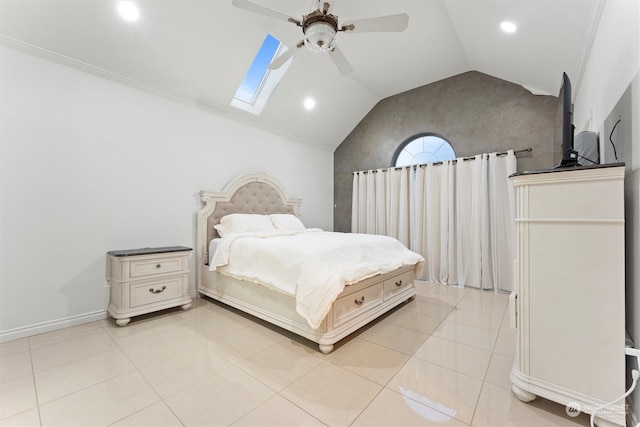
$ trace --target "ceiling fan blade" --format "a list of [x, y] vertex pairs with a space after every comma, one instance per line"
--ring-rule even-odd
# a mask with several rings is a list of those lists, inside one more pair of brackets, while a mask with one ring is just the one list
[[[342, 25], [342, 27], [345, 31], [352, 32], [403, 32], [408, 26], [409, 16], [405, 13], [400, 13], [402, 14], [391, 15], [365, 19], [350, 21]], [[353, 29], [349, 28], [353, 25]]]
[[290, 16], [284, 13], [253, 2], [249, 0], [232, 0], [231, 3], [238, 8], [264, 15], [272, 18], [289, 22]]
[[281, 67], [291, 58], [297, 53], [296, 48], [291, 47], [277, 57], [268, 65], [268, 69], [273, 70], [278, 69]]
[[330, 57], [342, 75], [347, 75], [354, 71], [353, 67], [351, 65], [337, 45], [333, 50], [328, 53]]

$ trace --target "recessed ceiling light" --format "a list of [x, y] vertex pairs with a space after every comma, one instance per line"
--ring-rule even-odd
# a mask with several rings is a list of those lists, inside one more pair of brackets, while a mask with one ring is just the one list
[[500, 28], [505, 32], [510, 33], [514, 33], [517, 29], [516, 25], [514, 23], [507, 21], [505, 21], [500, 24]]
[[312, 98], [306, 98], [304, 101], [304, 107], [308, 110], [310, 110], [314, 108], [316, 103], [314, 99]]
[[139, 13], [138, 9], [135, 4], [131, 1], [119, 1], [118, 6], [118, 10], [120, 14], [125, 20], [132, 21], [136, 21], [139, 17]]

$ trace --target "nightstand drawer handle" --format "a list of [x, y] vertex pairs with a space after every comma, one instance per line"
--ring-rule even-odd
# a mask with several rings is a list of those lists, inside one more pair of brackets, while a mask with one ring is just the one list
[[363, 304], [365, 297], [363, 296], [358, 300], [357, 298], [354, 302], [355, 304], [359, 306]]
[[156, 294], [163, 292], [166, 288], [166, 285], [164, 285], [161, 289], [157, 290], [152, 289], [154, 288], [149, 288], [149, 292]]
[[161, 264], [156, 264], [156, 268], [158, 269], [161, 268]]
[[402, 284], [402, 280], [398, 280], [400, 281], [395, 282], [395, 285], [398, 287], [402, 286], [403, 282]]

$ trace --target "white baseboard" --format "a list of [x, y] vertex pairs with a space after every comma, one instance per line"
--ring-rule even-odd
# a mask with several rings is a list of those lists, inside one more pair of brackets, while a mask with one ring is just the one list
[[4, 331], [0, 331], [0, 343], [52, 331], [108, 318], [106, 309], [97, 311], [69, 317], [40, 323], [12, 329]]

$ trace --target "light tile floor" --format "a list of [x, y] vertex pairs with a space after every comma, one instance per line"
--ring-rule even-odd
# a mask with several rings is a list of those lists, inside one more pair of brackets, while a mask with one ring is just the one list
[[563, 406], [540, 398], [526, 405], [515, 398], [510, 390], [509, 374], [515, 354], [515, 332], [509, 328], [506, 315], [507, 295], [467, 288], [463, 289], [427, 283], [417, 283], [418, 297], [340, 342], [329, 356], [319, 352], [314, 344], [207, 299], [196, 300], [191, 310], [173, 309], [136, 318], [126, 327], [118, 327], [110, 319], [0, 344], [0, 426], [408, 426], [588, 426], [586, 414], [571, 419]]

